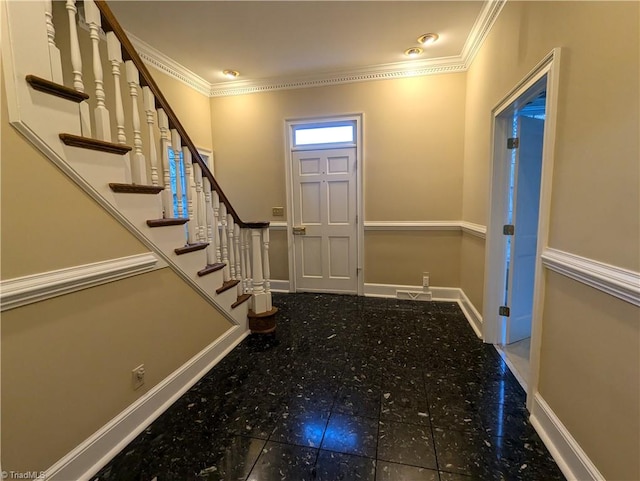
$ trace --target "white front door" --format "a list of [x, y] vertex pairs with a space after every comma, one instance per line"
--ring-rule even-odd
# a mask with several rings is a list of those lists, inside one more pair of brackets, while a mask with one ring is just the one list
[[533, 303], [540, 193], [544, 120], [520, 116], [518, 120], [518, 128], [519, 146], [516, 153], [513, 218], [514, 232], [511, 247], [511, 257], [508, 276], [508, 304], [511, 313], [506, 322], [506, 345], [531, 336], [531, 323]]
[[336, 149], [297, 151], [292, 153], [293, 214], [295, 273], [296, 291], [316, 291], [340, 293], [357, 293], [358, 288], [357, 275], [357, 236], [356, 215], [357, 211], [356, 178], [356, 147]]

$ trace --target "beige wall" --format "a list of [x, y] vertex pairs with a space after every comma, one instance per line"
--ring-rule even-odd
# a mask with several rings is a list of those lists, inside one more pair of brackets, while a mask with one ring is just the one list
[[[271, 217], [271, 206], [286, 206], [284, 120], [359, 113], [364, 113], [364, 204], [366, 220], [457, 220], [462, 215], [462, 159], [463, 155], [465, 74], [448, 74], [404, 79], [340, 85], [211, 99], [213, 138], [216, 161], [216, 175], [242, 219], [283, 220]], [[420, 285], [422, 269], [438, 271], [444, 262], [456, 267], [460, 261], [454, 249], [443, 248], [438, 236], [430, 232], [419, 235], [425, 242], [415, 242], [416, 237], [395, 234], [395, 241], [407, 242], [395, 245], [396, 254], [390, 263], [373, 254], [384, 248], [380, 238], [365, 234], [365, 275], [368, 282], [392, 283], [399, 278]], [[282, 278], [287, 279], [285, 248], [279, 248], [271, 258]], [[433, 259], [433, 264], [417, 266], [399, 260], [412, 255], [422, 260]]]
[[430, 285], [441, 287], [460, 287], [460, 271], [459, 266], [461, 233], [456, 231], [420, 231], [398, 232], [372, 231], [365, 234], [365, 282], [369, 283], [406, 285], [421, 286], [423, 272], [430, 272]]
[[[168, 268], [4, 312], [1, 325], [2, 469], [20, 472], [45, 470], [159, 382], [230, 328], [230, 323]], [[3, 82], [1, 96], [1, 194], [2, 262], [0, 278], [5, 279], [146, 252], [146, 248], [9, 125]], [[143, 362], [147, 371], [146, 386], [136, 391], [130, 389], [131, 370]], [[189, 315], [185, 317], [184, 306], [188, 306]]]
[[[7, 311], [2, 314], [2, 469], [22, 472], [46, 469], [225, 332], [231, 325], [203, 299], [168, 268]], [[135, 392], [131, 386], [131, 370], [144, 363], [146, 370], [146, 384]]]
[[638, 58], [638, 2], [515, 2], [507, 4], [468, 73], [466, 114], [463, 217], [468, 221], [487, 224], [491, 110], [553, 47], [563, 47], [549, 245], [553, 247], [629, 269], [639, 270], [640, 214], [638, 146], [639, 119]]
[[6, 279], [145, 252], [147, 248], [106, 212], [92, 199], [73, 183], [52, 163], [23, 138], [8, 122], [5, 87], [3, 82], [2, 90], [1, 149], [2, 169], [1, 184], [1, 219], [2, 239], [0, 250], [2, 258], [0, 276]]
[[468, 233], [463, 233], [461, 241], [460, 256], [460, 286], [473, 305], [482, 316], [484, 287], [485, 247], [485, 239], [476, 236]]
[[541, 359], [540, 393], [575, 438], [607, 480], [640, 480], [640, 376], [640, 316], [637, 307], [550, 271], [547, 276]]
[[149, 70], [160, 89], [196, 147], [211, 150], [212, 146], [212, 133], [210, 103], [208, 97], [200, 93], [183, 83], [152, 67], [148, 67]]
[[[488, 204], [491, 110], [553, 47], [563, 47], [562, 55], [549, 242], [551, 247], [637, 271], [640, 265], [639, 253], [640, 217], [638, 145], [639, 79], [639, 6], [637, 2], [508, 2], [468, 72], [466, 115], [463, 202], [463, 219], [485, 225]], [[547, 276], [542, 332], [542, 345], [539, 392], [607, 479], [640, 479], [638, 461], [640, 424], [638, 418], [638, 308], [553, 273]], [[476, 260], [483, 248], [463, 241], [462, 284], [466, 292], [481, 292], [481, 264]]]

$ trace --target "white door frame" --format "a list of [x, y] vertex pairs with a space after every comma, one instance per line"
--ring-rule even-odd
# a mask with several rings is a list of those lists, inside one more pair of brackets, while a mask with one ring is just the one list
[[[363, 150], [364, 143], [363, 132], [364, 113], [348, 114], [325, 117], [320, 117], [285, 119], [285, 163], [286, 185], [287, 233], [289, 272], [289, 292], [296, 292], [296, 282], [294, 237], [292, 232], [293, 224], [293, 183], [292, 168], [293, 132], [294, 128], [303, 125], [330, 122], [339, 122], [350, 121], [355, 122], [356, 136], [355, 140], [356, 152], [356, 186], [357, 234], [357, 291], [359, 296], [364, 295], [364, 217]], [[315, 150], [322, 150], [321, 146]]]
[[485, 342], [495, 344], [501, 343], [501, 332], [504, 321], [498, 313], [498, 309], [504, 296], [505, 280], [505, 241], [502, 232], [506, 200], [503, 188], [508, 172], [508, 163], [505, 158], [505, 149], [503, 143], [510, 136], [511, 124], [498, 117], [532, 86], [546, 75], [546, 115], [543, 142], [542, 166], [534, 290], [533, 298], [532, 327], [530, 358], [530, 379], [526, 380], [529, 388], [527, 402], [530, 410], [534, 395], [537, 391], [545, 283], [541, 254], [548, 244], [548, 236], [549, 228], [557, 114], [560, 57], [561, 49], [555, 48], [497, 104], [492, 111], [492, 139], [490, 193], [485, 260], [486, 265], [484, 281], [483, 337]]

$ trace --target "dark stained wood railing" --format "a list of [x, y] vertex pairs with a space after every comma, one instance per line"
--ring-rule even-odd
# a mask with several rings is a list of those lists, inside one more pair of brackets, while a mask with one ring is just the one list
[[199, 164], [203, 173], [209, 180], [213, 189], [217, 192], [221, 202], [223, 202], [236, 223], [242, 228], [261, 229], [269, 226], [269, 221], [251, 222], [246, 222], [241, 219], [219, 185], [205, 162], [200, 156], [193, 142], [153, 78], [106, 2], [102, 0], [94, 0], [101, 13], [103, 30], [107, 32], [112, 31], [121, 43], [123, 54], [123, 60], [131, 60], [139, 71], [141, 86], [148, 86], [155, 97], [156, 108], [162, 108], [168, 116], [170, 128], [176, 130], [181, 138], [183, 145], [187, 146], [192, 155], [193, 160]]

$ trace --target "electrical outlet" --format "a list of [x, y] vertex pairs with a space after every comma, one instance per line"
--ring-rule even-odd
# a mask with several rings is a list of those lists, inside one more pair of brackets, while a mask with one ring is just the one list
[[145, 373], [146, 375], [144, 364], [140, 365], [132, 370], [132, 386], [135, 391], [143, 385], [144, 385], [145, 379]]
[[429, 276], [429, 272], [423, 272], [423, 274], [422, 283], [423, 287], [429, 287], [430, 280]]
[[272, 215], [275, 217], [283, 217], [284, 215], [284, 207], [273, 207], [272, 210]]

